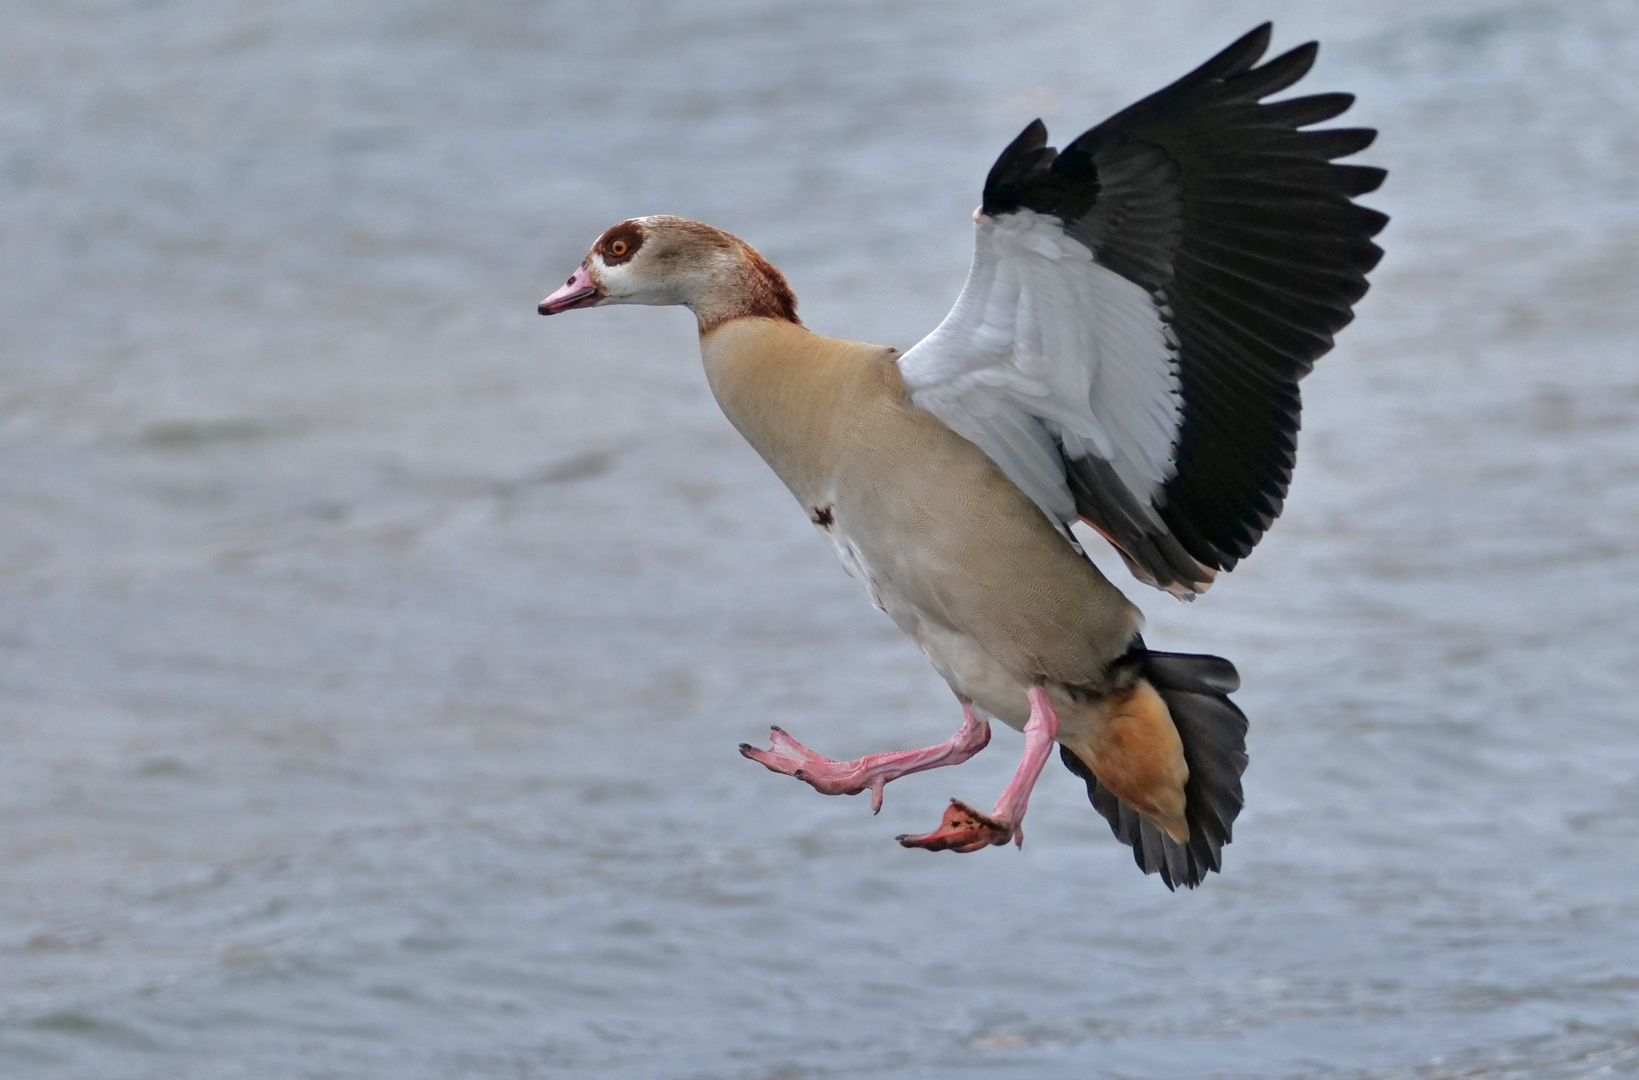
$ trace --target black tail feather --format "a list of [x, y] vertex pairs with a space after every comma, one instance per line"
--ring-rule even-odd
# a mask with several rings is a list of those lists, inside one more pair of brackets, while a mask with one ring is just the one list
[[1189, 776], [1185, 785], [1186, 819], [1190, 828], [1189, 842], [1180, 844], [1102, 785], [1075, 753], [1061, 746], [1063, 764], [1086, 782], [1091, 803], [1108, 822], [1115, 836], [1133, 849], [1135, 861], [1144, 874], [1158, 873], [1169, 889], [1197, 887], [1208, 873], [1221, 870], [1223, 847], [1232, 841], [1232, 825], [1243, 804], [1241, 778], [1248, 761], [1245, 749], [1248, 720], [1226, 695], [1240, 686], [1238, 676], [1231, 662], [1215, 656], [1149, 652], [1140, 647], [1136, 650], [1140, 673], [1155, 687], [1168, 707], [1182, 743]]

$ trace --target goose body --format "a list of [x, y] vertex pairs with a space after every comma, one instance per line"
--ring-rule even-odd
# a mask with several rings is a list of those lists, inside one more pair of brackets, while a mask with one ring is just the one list
[[1069, 525], [1084, 519], [1112, 542], [1140, 580], [1190, 599], [1247, 553], [1278, 512], [1294, 459], [1298, 379], [1331, 343], [1379, 253], [1370, 240], [1386, 219], [1351, 202], [1383, 179], [1380, 171], [1330, 162], [1369, 143], [1369, 132], [1297, 130], [1347, 108], [1346, 94], [1261, 103], [1307, 71], [1315, 50], [1307, 45], [1256, 68], [1270, 35], [1264, 25], [1183, 79], [1054, 152], [1038, 120], [1006, 149], [986, 181], [969, 280], [947, 320], [909, 351], [816, 335], [800, 323], [787, 281], [744, 241], [706, 225], [665, 215], [630, 219], [605, 232], [567, 284], [541, 303], [542, 314], [613, 303], [684, 304], [697, 314], [705, 376], [725, 414], [781, 479], [872, 601], [918, 644], [963, 704], [964, 726], [942, 745], [845, 761], [825, 759], [775, 726], [767, 751], [742, 744], [745, 756], [830, 794], [869, 792], [879, 808], [885, 783], [908, 773], [961, 762], [987, 745], [991, 718], [1025, 732], [1025, 753], [1012, 782], [988, 815], [954, 800], [936, 832], [900, 839], [905, 846], [968, 851], [1021, 839], [1028, 796], [1054, 745], [1143, 870], [1191, 888], [1218, 868], [1242, 799], [1246, 720], [1226, 696], [1238, 683], [1228, 661], [1147, 650], [1138, 609], [1086, 558]]
[[1021, 731], [1030, 713], [1021, 671], [1056, 685], [1100, 688], [1107, 667], [1139, 630], [1139, 611], [1084, 557], [1076, 552], [983, 451], [909, 400], [892, 349], [820, 336], [790, 322], [746, 318], [727, 324], [701, 339], [707, 378], [727, 417], [777, 473], [833, 546], [848, 573], [863, 584], [874, 603], [919, 644], [956, 692]]

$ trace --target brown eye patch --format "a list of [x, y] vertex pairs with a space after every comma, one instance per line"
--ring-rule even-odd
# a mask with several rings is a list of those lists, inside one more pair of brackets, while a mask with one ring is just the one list
[[602, 258], [605, 265], [616, 265], [626, 262], [636, 254], [643, 242], [643, 234], [640, 226], [633, 222], [624, 222], [607, 230], [593, 248]]

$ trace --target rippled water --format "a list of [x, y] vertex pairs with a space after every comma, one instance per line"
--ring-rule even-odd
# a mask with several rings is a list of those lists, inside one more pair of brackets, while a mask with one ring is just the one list
[[[1629, 0], [1330, 3], [658, 4], [13, 1], [0, 9], [0, 1076], [27, 1078], [521, 1077], [1560, 1078], [1639, 1073], [1639, 846], [1639, 12]], [[707, 395], [686, 313], [617, 309], [539, 320], [533, 305], [612, 220], [663, 210], [739, 231], [789, 273], [815, 330], [906, 346], [937, 322], [966, 272], [970, 210], [993, 154], [1038, 113], [1063, 137], [1181, 72], [1267, 15], [1281, 45], [1324, 39], [1312, 89], [1354, 89], [1392, 181], [1370, 201], [1394, 215], [1373, 293], [1310, 382], [1299, 474], [1284, 518], [1249, 563], [1191, 607], [1137, 588], [1157, 647], [1223, 652], [1242, 668], [1254, 763], [1226, 874], [1179, 896], [1137, 873], [1070, 775], [1054, 766], [1033, 799], [1027, 847], [960, 858], [901, 851], [892, 836], [933, 826], [947, 796], [993, 799], [1017, 759], [1011, 731], [972, 764], [895, 783], [880, 818], [744, 763], [733, 748], [776, 722], [840, 757], [939, 740], [960, 720], [936, 675], [865, 600]]]

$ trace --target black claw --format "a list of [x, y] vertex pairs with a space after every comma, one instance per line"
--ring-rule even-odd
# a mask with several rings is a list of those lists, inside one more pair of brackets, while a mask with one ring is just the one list
[[909, 838], [911, 834], [900, 834], [895, 837], [896, 841], [901, 842]]
[[753, 745], [745, 742], [739, 744], [739, 750], [743, 752], [757, 749]]
[[771, 731], [780, 733], [784, 734], [784, 729], [777, 725], [771, 725]]
[[792, 773], [792, 776], [796, 778], [803, 778], [805, 774], [803, 769], [799, 768]]

